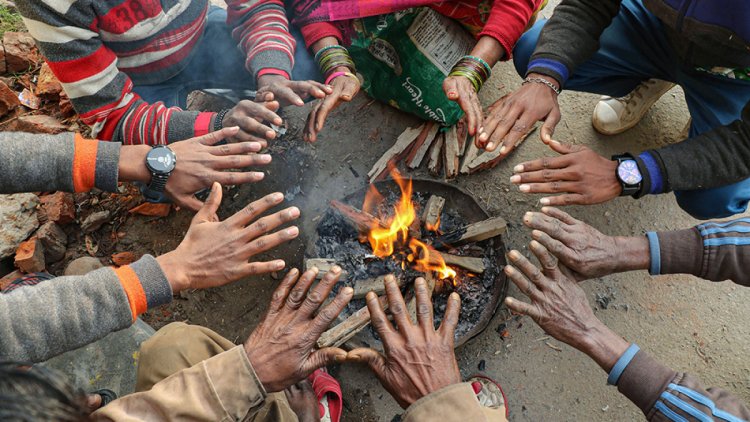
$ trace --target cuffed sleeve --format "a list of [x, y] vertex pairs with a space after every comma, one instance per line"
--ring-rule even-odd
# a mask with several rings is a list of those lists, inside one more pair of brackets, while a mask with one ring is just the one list
[[404, 422], [439, 421], [445, 422], [486, 421], [506, 421], [504, 412], [498, 409], [488, 409], [481, 406], [469, 382], [451, 385], [422, 398], [410, 406], [406, 411], [403, 417]]
[[[674, 231], [660, 232], [655, 234], [658, 240], [656, 245], [660, 259], [659, 272], [652, 272], [652, 275], [665, 274], [690, 274], [700, 277], [702, 273], [702, 269], [704, 261], [704, 253], [700, 232], [695, 228]], [[652, 259], [654, 255], [652, 252]]]
[[617, 389], [637, 406], [646, 414], [647, 414], [654, 405], [661, 393], [676, 375], [676, 372], [668, 368], [654, 359], [643, 351], [638, 351], [632, 358], [627, 366], [622, 372], [617, 383]]

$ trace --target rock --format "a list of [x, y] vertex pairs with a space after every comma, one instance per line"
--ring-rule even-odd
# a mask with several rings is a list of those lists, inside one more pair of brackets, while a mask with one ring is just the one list
[[141, 215], [150, 216], [154, 216], [163, 217], [168, 215], [171, 209], [171, 204], [165, 204], [145, 202], [129, 210], [129, 213], [133, 213]]
[[16, 252], [14, 263], [19, 270], [25, 273], [29, 273], [40, 272], [44, 270], [46, 266], [44, 256], [44, 247], [37, 237], [35, 236], [21, 244]]
[[57, 192], [52, 194], [43, 196], [41, 197], [42, 213], [44, 222], [49, 221], [62, 225], [72, 222], [76, 217], [75, 206], [72, 194], [65, 192]]
[[5, 58], [5, 53], [4, 48], [0, 42], [0, 75], [3, 75], [7, 73], [7, 66]]
[[5, 195], [0, 195], [0, 259], [11, 256], [15, 253], [19, 245], [28, 238], [39, 225], [36, 213], [36, 208], [39, 203], [39, 199], [36, 195], [28, 193], [23, 194]]
[[33, 38], [29, 33], [23, 32], [5, 32], [3, 36], [3, 45], [5, 52], [6, 72], [11, 73], [17, 73], [26, 71], [37, 63], [40, 59], [39, 53], [35, 42]]
[[10, 89], [8, 85], [0, 81], [0, 116], [4, 116], [14, 109], [20, 105], [20, 102], [17, 95], [14, 91]]
[[65, 92], [61, 92], [59, 101], [58, 105], [60, 109], [60, 115], [65, 118], [75, 115], [75, 110], [69, 98]]
[[85, 233], [89, 233], [99, 229], [107, 222], [109, 221], [110, 216], [110, 212], [105, 210], [106, 211], [101, 211], [95, 212], [86, 217], [81, 224], [81, 230]]
[[64, 272], [64, 276], [79, 275], [83, 275], [100, 268], [105, 267], [97, 258], [91, 257], [81, 257], [70, 262], [66, 268]]
[[50, 220], [37, 230], [36, 235], [42, 243], [44, 247], [45, 259], [47, 263], [53, 263], [58, 261], [65, 256], [67, 245], [67, 236], [60, 226]]
[[38, 77], [36, 88], [36, 94], [40, 96], [48, 97], [54, 97], [58, 95], [62, 92], [62, 86], [60, 82], [51, 70], [46, 62], [41, 67]]
[[111, 255], [111, 258], [114, 265], [119, 266], [127, 265], [131, 263], [136, 261], [137, 259], [136, 255], [132, 252], [122, 252]]
[[4, 290], [11, 282], [23, 276], [23, 275], [24, 274], [17, 270], [14, 270], [14, 271], [0, 278], [0, 291]]
[[26, 115], [18, 118], [15, 122], [13, 129], [17, 131], [33, 133], [56, 134], [64, 132], [69, 129], [57, 119], [51, 116], [43, 115]]

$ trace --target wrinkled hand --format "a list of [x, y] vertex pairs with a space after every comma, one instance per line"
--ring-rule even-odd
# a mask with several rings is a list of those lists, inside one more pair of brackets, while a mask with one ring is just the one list
[[[540, 134], [542, 140], [546, 142], [551, 141], [553, 132], [561, 117], [556, 93], [546, 85], [538, 83], [529, 83], [522, 86], [516, 91], [501, 98], [488, 109], [488, 114], [484, 121], [480, 135], [475, 138], [477, 147], [492, 151], [499, 146], [502, 157], [508, 155], [522, 138], [533, 126], [538, 121], [544, 121]], [[542, 75], [532, 75], [531, 76], [544, 78], [558, 85], [552, 79]]]
[[299, 229], [294, 226], [270, 234], [266, 234], [278, 227], [299, 217], [300, 213], [299, 208], [291, 207], [273, 214], [261, 217], [266, 211], [280, 204], [283, 200], [283, 193], [272, 193], [252, 203], [225, 220], [220, 222], [216, 213], [222, 200], [222, 189], [220, 183], [214, 183], [209, 196], [203, 206], [193, 218], [185, 237], [175, 250], [157, 258], [174, 292], [190, 288], [194, 289], [220, 286], [251, 275], [267, 273], [284, 269], [285, 263], [282, 259], [265, 262], [247, 262], [253, 257], [298, 237]]
[[259, 77], [258, 82], [259, 89], [256, 92], [256, 101], [270, 102], [275, 100], [279, 102], [282, 107], [289, 105], [303, 106], [305, 99], [312, 97], [320, 99], [333, 92], [332, 88], [316, 81], [292, 81], [280, 75], [267, 74]]
[[516, 250], [510, 251], [509, 256], [512, 265], [505, 266], [505, 273], [511, 280], [532, 302], [527, 303], [511, 297], [505, 299], [506, 306], [515, 312], [529, 316], [549, 335], [589, 355], [605, 370], [609, 371], [628, 346], [627, 342], [606, 327], [594, 314], [585, 293], [566, 268], [558, 265], [557, 260], [538, 242], [532, 241], [529, 246], [543, 267], [541, 271]]
[[454, 334], [460, 311], [460, 297], [454, 292], [449, 298], [444, 319], [439, 329], [435, 330], [434, 326], [432, 302], [423, 278], [418, 278], [415, 282], [417, 305], [417, 325], [410, 320], [403, 297], [393, 276], [387, 276], [385, 282], [386, 292], [391, 313], [398, 328], [398, 332], [388, 320], [375, 293], [371, 292], [367, 294], [366, 299], [373, 326], [382, 340], [385, 352], [385, 356], [370, 348], [361, 348], [350, 351], [347, 359], [353, 361], [367, 363], [385, 388], [396, 400], [402, 408], [406, 408], [419, 399], [443, 388], [462, 382], [454, 352]]
[[268, 392], [278, 392], [304, 379], [317, 369], [326, 365], [344, 361], [348, 353], [339, 348], [328, 348], [314, 350], [317, 340], [350, 301], [354, 290], [350, 287], [343, 288], [331, 303], [324, 307], [315, 315], [340, 278], [342, 268], [336, 267], [332, 268], [314, 288], [308, 292], [316, 277], [317, 269], [308, 270], [299, 278], [299, 270], [291, 269], [274, 293], [266, 315], [244, 344], [245, 351], [260, 381]]
[[540, 204], [545, 205], [572, 205], [576, 204], [585, 205], [602, 203], [618, 197], [622, 190], [616, 175], [617, 163], [599, 155], [586, 146], [565, 144], [552, 140], [548, 144], [552, 149], [562, 155], [554, 158], [543, 158], [517, 165], [514, 169], [515, 175], [510, 178], [511, 183], [520, 184], [519, 191], [526, 193], [553, 193], [558, 195], [541, 199]]
[[225, 185], [234, 185], [261, 181], [264, 177], [264, 173], [248, 171], [236, 172], [222, 170], [243, 169], [252, 166], [269, 164], [272, 160], [271, 156], [267, 154], [255, 154], [262, 149], [258, 142], [244, 142], [217, 146], [213, 146], [222, 139], [231, 137], [237, 134], [239, 129], [235, 127], [230, 127], [198, 137], [183, 141], [170, 144], [170, 148], [176, 155], [176, 165], [165, 187], [165, 193], [178, 205], [197, 212], [204, 204], [194, 196], [195, 192], [211, 187], [213, 181]]
[[227, 127], [238, 126], [241, 130], [229, 140], [233, 142], [241, 142], [252, 141], [261, 143], [263, 147], [267, 146], [267, 141], [275, 138], [276, 132], [264, 122], [270, 122], [280, 127], [283, 123], [282, 119], [275, 113], [279, 108], [279, 101], [257, 102], [246, 100], [242, 100], [224, 116], [222, 123], [222, 127]]
[[[335, 78], [330, 82], [333, 91], [314, 105], [307, 119], [306, 125], [303, 136], [304, 140], [308, 142], [316, 142], [318, 133], [324, 128], [325, 120], [331, 112], [343, 102], [350, 102], [359, 91], [361, 85], [359, 79], [349, 76], [342, 75]], [[337, 73], [338, 71], [351, 72], [348, 68], [342, 67], [335, 70]]]
[[448, 76], [443, 83], [443, 89], [446, 95], [449, 100], [457, 102], [466, 115], [469, 133], [470, 136], [474, 136], [478, 131], [483, 119], [483, 113], [481, 104], [472, 84], [466, 77], [460, 76]]

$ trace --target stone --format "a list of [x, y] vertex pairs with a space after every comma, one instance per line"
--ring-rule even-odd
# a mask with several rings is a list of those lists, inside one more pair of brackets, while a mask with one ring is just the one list
[[35, 65], [41, 59], [35, 42], [33, 38], [29, 33], [23, 32], [4, 32], [2, 41], [5, 54], [6, 72], [11, 73], [17, 73], [26, 71]]
[[23, 273], [17, 270], [15, 270], [8, 274], [7, 274], [1, 278], [0, 279], [0, 292], [4, 290], [10, 283], [17, 279], [22, 277]]
[[19, 102], [18, 95], [5, 83], [0, 80], [0, 116], [3, 116], [14, 110], [14, 109], [20, 105], [20, 100]]
[[42, 243], [44, 247], [45, 259], [47, 263], [53, 263], [62, 259], [65, 255], [67, 247], [67, 236], [60, 226], [51, 221], [48, 221], [37, 230], [36, 235]]
[[38, 77], [36, 88], [36, 94], [47, 98], [59, 95], [62, 91], [62, 86], [60, 82], [51, 70], [48, 64], [45, 62], [41, 67]]
[[62, 225], [72, 222], [76, 217], [73, 195], [66, 192], [57, 192], [52, 194], [43, 196], [41, 197], [42, 213], [47, 221], [51, 221], [56, 223]]
[[18, 118], [15, 122], [13, 129], [17, 131], [33, 133], [54, 134], [65, 132], [68, 130], [67, 126], [63, 125], [59, 120], [51, 116], [45, 115], [26, 115]]
[[132, 213], [147, 216], [152, 216], [163, 217], [168, 215], [171, 209], [171, 204], [166, 204], [145, 202], [129, 210], [129, 213]]
[[105, 210], [106, 211], [101, 211], [95, 212], [89, 215], [82, 221], [81, 226], [81, 230], [85, 233], [89, 233], [99, 229], [107, 222], [109, 221], [110, 216], [110, 212]]
[[64, 272], [64, 276], [80, 275], [84, 275], [90, 272], [100, 268], [105, 267], [104, 266], [99, 259], [92, 257], [82, 257], [74, 260], [69, 263]]
[[136, 255], [132, 252], [126, 251], [127, 252], [114, 253], [111, 257], [113, 264], [117, 266], [124, 266], [136, 261], [137, 259]]
[[5, 52], [4, 48], [0, 42], [0, 75], [3, 75], [7, 73], [7, 66], [5, 58]]
[[24, 242], [19, 246], [15, 256], [14, 263], [23, 273], [33, 273], [43, 271], [46, 267], [44, 256], [44, 247], [37, 237], [35, 236]]
[[23, 194], [5, 195], [0, 195], [0, 259], [12, 256], [16, 251], [19, 245], [30, 236], [39, 225], [36, 213], [36, 208], [39, 203], [39, 199], [36, 195], [28, 193]]

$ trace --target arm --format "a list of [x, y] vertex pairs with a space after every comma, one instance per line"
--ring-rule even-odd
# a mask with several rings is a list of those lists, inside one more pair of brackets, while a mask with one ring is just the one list
[[[514, 46], [527, 27], [532, 16], [542, 3], [542, 0], [496, 0], [492, 2], [492, 9], [485, 25], [480, 33], [478, 34], [480, 42], [485, 37], [489, 37], [498, 42], [499, 49], [497, 58], [494, 63], [482, 56], [492, 66], [499, 59], [509, 60]], [[476, 55], [476, 47], [471, 55]]]

